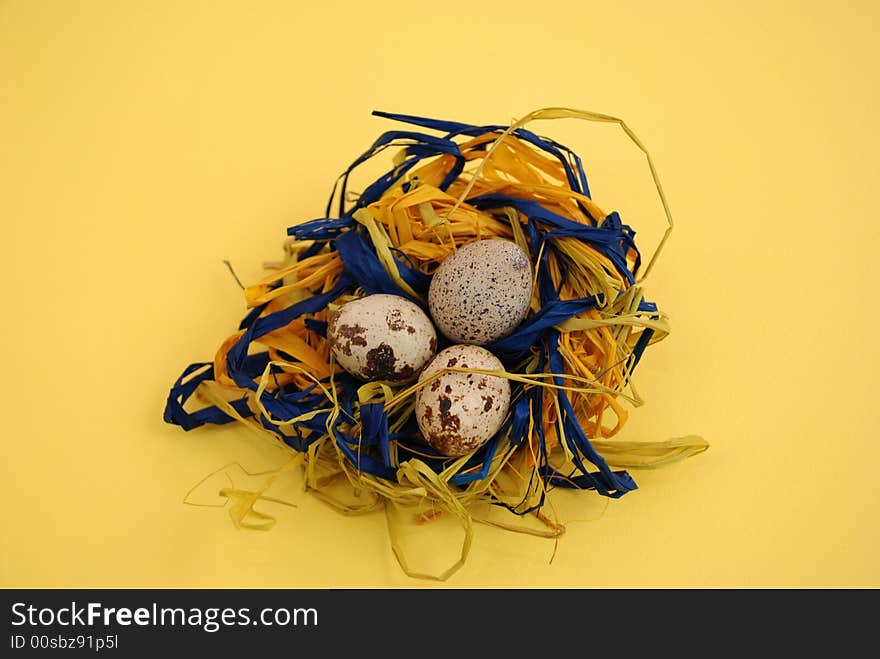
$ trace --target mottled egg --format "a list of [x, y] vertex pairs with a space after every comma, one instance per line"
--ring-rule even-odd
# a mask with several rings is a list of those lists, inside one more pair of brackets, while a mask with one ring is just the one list
[[463, 246], [443, 261], [433, 275], [429, 290], [429, 310], [439, 330], [454, 343], [484, 345], [511, 334], [523, 320], [528, 310], [532, 287], [532, 271], [529, 257], [516, 243], [505, 240], [482, 240]]
[[[443, 374], [417, 391], [415, 410], [419, 427], [425, 440], [440, 453], [455, 457], [463, 455], [480, 447], [499, 430], [508, 410], [510, 399], [509, 379], [484, 374], [451, 371]], [[471, 368], [504, 372], [503, 364], [489, 350], [473, 345], [455, 345], [442, 350], [422, 371], [418, 381], [423, 381], [438, 371], [448, 367]]]
[[436, 332], [429, 318], [417, 305], [402, 297], [385, 294], [374, 294], [346, 303], [333, 314], [328, 324], [327, 335], [330, 347], [338, 363], [348, 372], [363, 380], [397, 384], [412, 381], [435, 353], [437, 342]]

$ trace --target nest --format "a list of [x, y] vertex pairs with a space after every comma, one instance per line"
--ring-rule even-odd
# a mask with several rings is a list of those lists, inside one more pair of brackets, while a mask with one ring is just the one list
[[[289, 227], [283, 262], [271, 264], [262, 280], [243, 288], [249, 312], [212, 361], [191, 364], [170, 389], [164, 420], [190, 430], [206, 424], [245, 423], [292, 452], [292, 463], [303, 466], [307, 491], [348, 514], [387, 509], [394, 552], [407, 575], [444, 580], [465, 562], [475, 521], [556, 539], [565, 529], [547, 510], [548, 494], [557, 488], [588, 490], [615, 499], [637, 487], [627, 469], [659, 466], [705, 450], [705, 440], [692, 436], [654, 443], [613, 440], [627, 420], [627, 407], [641, 402], [631, 385], [632, 374], [648, 347], [668, 335], [667, 317], [644, 295], [642, 284], [673, 227], [670, 213], [648, 152], [621, 119], [566, 109], [544, 109], [510, 125], [483, 126], [375, 112], [380, 116], [414, 125], [420, 129], [386, 132], [336, 180], [325, 217]], [[494, 238], [515, 241], [532, 259], [534, 282], [528, 316], [514, 333], [487, 346], [503, 363], [507, 371], [490, 373], [511, 380], [511, 404], [503, 426], [489, 442], [466, 456], [451, 458], [437, 453], [421, 436], [414, 417], [415, 392], [432, 381], [396, 386], [358, 381], [336, 365], [326, 337], [327, 319], [341, 304], [364, 295], [386, 293], [404, 296], [425, 309], [431, 273], [450, 253], [473, 241]], [[644, 153], [669, 223], [660, 245], [644, 268], [632, 228], [615, 212], [605, 213], [592, 199], [580, 158], [565, 146], [524, 128], [531, 120], [569, 118], [617, 123]], [[396, 537], [400, 510], [413, 510], [422, 521], [444, 512], [458, 518], [466, 534], [460, 558], [439, 576], [412, 571]], [[397, 148], [391, 169], [356, 196], [347, 191], [348, 178], [358, 166], [389, 148]], [[267, 528], [272, 520], [252, 508], [262, 491], [240, 501], [233, 516], [242, 527]], [[513, 514], [509, 523], [488, 520], [483, 503], [504, 507]], [[518, 523], [515, 516], [531, 516], [539, 525]]]

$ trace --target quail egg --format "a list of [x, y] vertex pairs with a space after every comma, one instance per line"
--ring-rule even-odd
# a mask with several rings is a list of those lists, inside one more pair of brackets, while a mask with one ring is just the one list
[[363, 380], [383, 382], [389, 384], [400, 384], [412, 381], [435, 353], [437, 344], [436, 332], [428, 316], [414, 303], [402, 297], [388, 294], [373, 294], [344, 304], [332, 316], [328, 324], [327, 335], [330, 347], [337, 361], [346, 371]]
[[438, 329], [454, 343], [484, 345], [511, 334], [523, 320], [528, 310], [532, 289], [532, 274], [530, 258], [515, 242], [494, 239], [474, 242], [462, 247], [445, 259], [434, 273], [429, 290], [429, 309]]
[[[508, 379], [484, 374], [451, 371], [441, 375], [417, 391], [415, 409], [418, 425], [424, 438], [431, 446], [444, 455], [457, 457], [477, 449], [494, 436], [501, 426], [508, 410], [510, 399], [510, 387]], [[504, 371], [502, 363], [489, 351], [481, 347], [470, 345], [453, 345], [440, 352], [424, 369], [419, 378], [420, 382], [446, 367], [454, 367]]]

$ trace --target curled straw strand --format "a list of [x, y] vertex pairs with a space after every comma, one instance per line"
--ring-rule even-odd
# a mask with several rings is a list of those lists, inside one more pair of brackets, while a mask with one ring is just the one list
[[668, 201], [662, 187], [659, 176], [649, 152], [642, 142], [625, 121], [612, 115], [561, 107], [550, 107], [536, 110], [513, 122], [492, 144], [477, 170], [449, 213], [454, 212], [467, 198], [483, 169], [505, 138], [516, 130], [535, 120], [542, 120], [571, 118], [597, 122], [617, 124], [627, 136], [645, 155], [653, 181], [662, 204], [667, 222], [667, 227], [638, 282], [646, 279], [667, 241], [674, 227], [674, 222]]

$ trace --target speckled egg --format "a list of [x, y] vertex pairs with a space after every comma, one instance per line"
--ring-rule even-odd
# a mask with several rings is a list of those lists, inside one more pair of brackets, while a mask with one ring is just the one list
[[348, 372], [363, 380], [383, 382], [389, 384], [400, 384], [412, 381], [435, 353], [437, 342], [436, 332], [429, 318], [417, 305], [402, 297], [385, 294], [374, 294], [346, 303], [333, 314], [328, 324], [327, 337], [332, 351], [338, 363]]
[[[476, 373], [454, 372], [446, 372], [417, 392], [415, 410], [419, 427], [425, 440], [440, 453], [454, 457], [460, 456], [479, 448], [499, 430], [507, 413], [510, 400], [510, 387], [508, 379]], [[504, 371], [502, 363], [489, 350], [473, 345], [454, 345], [443, 350], [425, 367], [419, 378], [420, 383], [445, 367], [454, 367]]]
[[482, 240], [463, 246], [443, 261], [433, 275], [429, 291], [429, 310], [439, 330], [454, 343], [484, 345], [511, 334], [523, 320], [528, 310], [532, 287], [532, 271], [529, 257], [516, 243], [505, 240]]

